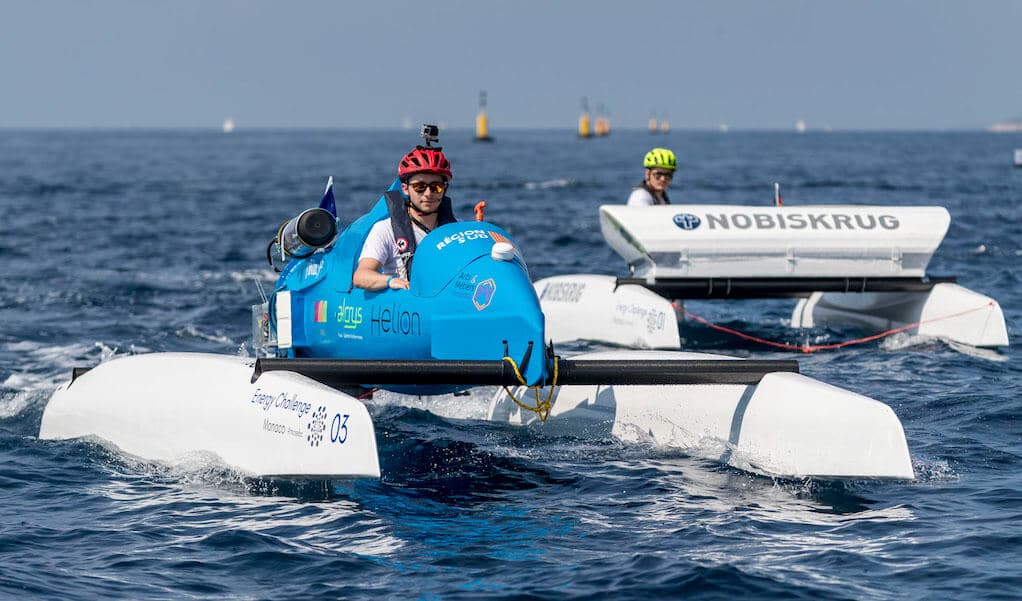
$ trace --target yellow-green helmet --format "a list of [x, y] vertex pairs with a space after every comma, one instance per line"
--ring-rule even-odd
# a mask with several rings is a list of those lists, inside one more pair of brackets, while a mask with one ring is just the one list
[[662, 148], [654, 148], [645, 155], [643, 163], [645, 168], [649, 169], [656, 168], [671, 170], [677, 170], [677, 160], [675, 155], [671, 150]]

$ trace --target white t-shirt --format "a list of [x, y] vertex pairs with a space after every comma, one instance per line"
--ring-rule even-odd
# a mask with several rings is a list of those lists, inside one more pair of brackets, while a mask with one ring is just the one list
[[[393, 274], [397, 272], [397, 258], [400, 252], [395, 241], [391, 220], [387, 218], [375, 223], [371, 229], [363, 245], [359, 260], [370, 258], [378, 260], [382, 265], [382, 273]], [[413, 223], [413, 230], [417, 246], [427, 234], [423, 230]]]
[[633, 190], [630, 195], [627, 202], [627, 206], [649, 206], [655, 204], [655, 199], [644, 187], [638, 187]]
[[634, 189], [631, 193], [626, 204], [629, 206], [650, 206], [658, 204], [652, 194], [648, 190], [641, 186]]

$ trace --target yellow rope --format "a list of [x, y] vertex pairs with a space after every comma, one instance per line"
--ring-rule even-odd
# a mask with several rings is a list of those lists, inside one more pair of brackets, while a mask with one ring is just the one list
[[[503, 386], [504, 390], [511, 400], [521, 408], [536, 413], [540, 422], [544, 422], [548, 419], [552, 406], [552, 401], [557, 385], [559, 371], [558, 356], [553, 356], [553, 376], [546, 399], [544, 400], [540, 398], [540, 385], [531, 386], [534, 392], [536, 401], [535, 406], [528, 405], [519, 400], [507, 386]], [[503, 359], [510, 364], [520, 385], [527, 386], [527, 382], [522, 375], [518, 366], [513, 358], [506, 356]]]

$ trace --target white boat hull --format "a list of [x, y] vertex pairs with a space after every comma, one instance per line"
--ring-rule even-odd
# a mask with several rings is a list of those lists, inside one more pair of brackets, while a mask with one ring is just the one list
[[955, 284], [942, 283], [934, 286], [929, 292], [879, 293], [814, 293], [808, 298], [800, 300], [792, 314], [791, 325], [795, 328], [834, 325], [852, 325], [876, 331], [885, 331], [904, 327], [916, 323], [920, 324], [907, 330], [913, 334], [937, 338], [978, 347], [1008, 346], [1006, 325], [1001, 308], [995, 300]]
[[604, 205], [600, 207], [601, 230], [607, 243], [628, 263], [636, 277], [825, 277], [837, 275], [848, 277], [922, 277], [930, 260], [950, 226], [950, 214], [942, 207], [857, 206], [851, 205], [773, 206], [701, 205], [663, 205], [648, 207]]
[[[269, 371], [252, 384], [252, 360], [243, 358], [193, 353], [159, 353], [115, 359], [94, 368], [55, 391], [43, 414], [40, 439], [98, 438], [142, 459], [171, 464], [208, 454], [249, 476], [317, 478], [379, 477], [379, 463], [372, 420], [360, 400], [288, 371]], [[759, 474], [781, 477], [912, 479], [913, 472], [901, 424], [890, 408], [874, 400], [797, 374], [768, 373], [758, 385], [605, 386], [562, 386], [557, 389], [548, 421], [539, 424], [535, 413], [523, 410], [502, 391], [495, 396], [486, 415], [491, 421], [538, 427], [552, 433], [586, 437], [606, 437], [673, 448]], [[727, 358], [703, 354], [655, 351], [623, 351], [582, 355], [576, 359], [684, 359]]]
[[[600, 207], [601, 230], [607, 243], [628, 262], [632, 277], [644, 278], [651, 284], [672, 279], [737, 279], [768, 280], [776, 277], [779, 286], [770, 295], [783, 295], [784, 282], [822, 278], [875, 279], [925, 279], [927, 266], [949, 228], [951, 215], [942, 207], [828, 205], [790, 206], [674, 205], [649, 207], [606, 205]], [[1008, 346], [1008, 337], [1001, 309], [994, 300], [953, 284], [940, 282], [928, 291], [838, 293], [818, 292], [799, 302], [792, 315], [792, 327], [853, 324], [878, 332], [912, 325], [912, 333], [978, 347]], [[602, 336], [607, 317], [588, 310], [571, 318], [576, 322], [591, 321], [586, 338], [627, 345], [625, 333]], [[587, 306], [598, 306], [600, 299], [587, 300]]]
[[678, 349], [680, 344], [676, 313], [670, 302], [645, 288], [634, 285], [615, 286], [615, 278], [609, 276], [589, 275], [571, 275], [546, 278], [534, 283], [546, 321], [546, 337], [556, 343], [588, 339], [641, 349]]
[[[548, 421], [540, 423], [535, 412], [523, 410], [501, 390], [492, 398], [489, 420], [539, 428], [552, 433], [582, 437], [613, 436], [628, 442], [642, 442], [681, 450], [689, 454], [721, 462], [746, 471], [775, 477], [843, 479], [913, 479], [914, 474], [902, 426], [892, 409], [878, 401], [794, 373], [770, 373], [757, 385], [603, 386], [564, 386], [557, 389]], [[575, 359], [726, 358], [707, 354], [628, 351], [582, 355]], [[521, 397], [526, 391], [520, 388], [515, 394]]]
[[[906, 330], [910, 333], [977, 347], [1008, 346], [1007, 328], [1001, 308], [994, 299], [956, 284], [940, 283], [925, 292], [841, 293], [815, 293], [798, 301], [792, 312], [791, 327], [801, 328], [852, 325], [875, 334], [919, 323]], [[678, 350], [681, 344], [678, 326], [679, 316], [671, 302], [638, 285], [617, 285], [614, 276], [573, 274], [542, 279], [534, 283], [547, 319], [547, 336], [555, 343], [588, 340], [640, 349]]]
[[361, 401], [290, 371], [265, 373], [252, 384], [252, 359], [199, 353], [158, 353], [120, 358], [97, 366], [56, 390], [44, 411], [40, 431], [40, 439], [99, 438], [132, 455], [151, 461], [170, 463], [186, 460], [196, 454], [212, 454], [225, 464], [251, 476], [318, 478], [345, 477], [379, 477], [379, 464], [373, 422]]

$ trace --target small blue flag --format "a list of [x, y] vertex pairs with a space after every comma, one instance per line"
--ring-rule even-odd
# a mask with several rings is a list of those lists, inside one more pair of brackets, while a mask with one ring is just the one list
[[319, 208], [324, 209], [331, 213], [336, 218], [337, 216], [334, 196], [332, 191], [333, 181], [332, 176], [330, 176], [324, 195], [320, 203]]

